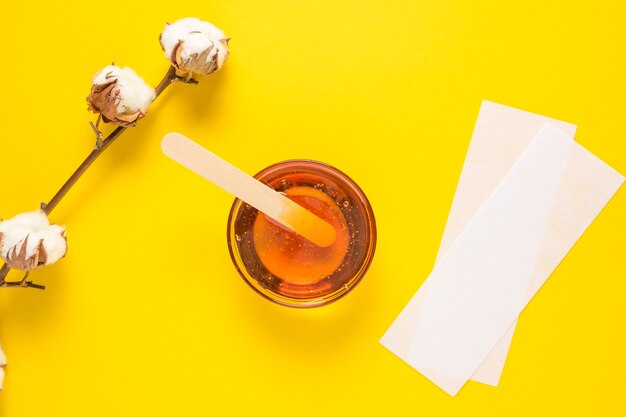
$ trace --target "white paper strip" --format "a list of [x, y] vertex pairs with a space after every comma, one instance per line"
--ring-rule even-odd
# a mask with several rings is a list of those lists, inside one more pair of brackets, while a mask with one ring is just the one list
[[[438, 262], [460, 234], [512, 166], [546, 123], [552, 124], [573, 139], [576, 131], [575, 125], [484, 100], [481, 106], [447, 222], [437, 257]], [[499, 382], [515, 329], [515, 323], [492, 351], [470, 379], [496, 387]], [[597, 214], [584, 212], [580, 217], [580, 221], [573, 225], [573, 229], [582, 233]], [[577, 240], [577, 236], [573, 239], [563, 238], [565, 254]], [[585, 198], [578, 201], [570, 201], [574, 206], [587, 205]], [[601, 198], [592, 201], [605, 200]]]
[[[515, 320], [521, 310], [568, 250], [559, 238], [546, 240], [544, 236], [562, 236], [551, 230], [556, 226], [567, 227], [572, 219], [576, 220], [576, 208], [568, 214], [563, 208], [565, 201], [576, 202], [589, 196], [584, 193], [591, 188], [582, 187], [583, 193], [573, 192], [574, 187], [562, 187], [561, 179], [576, 172], [582, 174], [572, 182], [599, 183], [604, 191], [597, 194], [588, 205], [587, 213], [598, 212], [623, 181], [622, 177], [556, 129], [545, 127], [478, 212], [452, 246], [420, 289], [382, 339], [381, 343], [452, 395], [456, 394]], [[542, 248], [552, 248], [550, 257], [543, 255]], [[569, 237], [582, 233], [586, 226], [573, 233], [565, 233]], [[530, 282], [535, 283], [529, 291]]]
[[544, 126], [549, 123], [560, 130], [573, 140], [576, 130], [576, 125], [484, 100], [481, 106], [446, 225], [437, 257], [437, 263], [451, 246], [504, 177]]

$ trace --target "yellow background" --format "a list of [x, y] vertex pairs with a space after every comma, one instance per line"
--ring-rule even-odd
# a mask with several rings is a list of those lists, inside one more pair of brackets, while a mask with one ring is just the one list
[[[120, 138], [86, 174], [50, 218], [68, 226], [69, 256], [54, 266], [31, 274], [34, 280], [47, 285], [47, 290], [0, 289], [0, 339], [9, 358], [4, 392], [0, 393], [0, 416], [391, 415], [457, 416], [544, 415], [625, 415], [626, 333], [626, 191], [622, 189], [587, 231], [522, 315], [499, 388], [470, 383], [452, 399], [379, 345], [378, 340], [431, 270], [482, 98], [579, 124], [577, 140], [619, 171], [626, 174], [625, 110], [626, 86], [626, 7], [622, 1], [315, 1], [190, 1], [182, 2], [61, 3], [10, 2], [3, 5], [0, 20], [2, 47], [0, 110], [0, 218], [36, 208], [40, 201], [49, 199], [94, 145], [85, 100], [93, 72], [113, 61], [134, 67], [149, 83], [156, 84], [169, 66], [156, 40], [165, 22], [192, 15], [214, 22], [232, 36], [231, 57], [222, 72], [202, 79], [199, 86], [175, 85], [154, 103], [148, 116]], [[351, 295], [329, 307], [301, 312], [272, 304], [251, 291], [233, 269], [225, 241], [226, 219], [233, 198], [162, 156], [159, 145], [163, 133], [180, 130], [251, 174], [284, 158], [310, 158], [325, 161], [347, 172], [367, 192], [377, 215], [380, 243], [370, 272]]]

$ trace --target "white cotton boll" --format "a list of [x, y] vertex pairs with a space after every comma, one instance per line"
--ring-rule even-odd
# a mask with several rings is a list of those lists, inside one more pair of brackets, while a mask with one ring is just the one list
[[33, 228], [40, 228], [48, 226], [49, 222], [48, 218], [45, 213], [41, 210], [35, 210], [37, 211], [22, 213], [17, 215], [10, 219], [10, 221], [4, 221], [0, 223], [0, 233], [6, 230], [6, 228], [15, 226], [16, 225], [21, 225]]
[[190, 17], [181, 19], [171, 24], [167, 24], [161, 35], [161, 44], [167, 57], [171, 57], [179, 42], [183, 40], [186, 41], [192, 35], [203, 35], [197, 37], [205, 43], [202, 44], [196, 43], [193, 47], [189, 47], [190, 53], [202, 53], [207, 47], [211, 46], [211, 42], [226, 39], [225, 33], [210, 23], [199, 19]]
[[149, 107], [156, 97], [155, 90], [146, 84], [144, 81], [135, 71], [128, 67], [121, 68], [114, 65], [110, 65], [95, 74], [92, 81], [92, 85], [102, 85], [117, 79], [117, 87], [119, 90], [120, 103], [117, 109], [118, 114], [141, 112], [145, 114]]
[[201, 31], [195, 27], [201, 19], [195, 18], [183, 18], [171, 24], [168, 23], [165, 28], [161, 33], [160, 42], [166, 56], [171, 57], [174, 51], [180, 41], [186, 39], [189, 35], [190, 32], [197, 31]]
[[64, 227], [57, 225], [50, 225], [46, 214], [42, 211], [21, 214], [0, 223], [0, 255], [10, 268], [26, 271], [46, 266], [56, 262], [67, 253], [67, 243]]
[[10, 219], [0, 222], [0, 234], [2, 234], [0, 241], [0, 256], [6, 260], [8, 252], [21, 243], [25, 236], [34, 231], [43, 229], [49, 226], [49, 220], [45, 213], [41, 210], [23, 213], [17, 215]]
[[32, 254], [37, 250], [37, 246], [41, 243], [45, 249], [47, 257], [46, 262], [47, 265], [54, 263], [61, 259], [65, 254], [67, 250], [67, 243], [65, 237], [65, 228], [58, 225], [52, 225], [44, 229], [30, 233], [27, 248], [27, 253]]
[[147, 113], [149, 107], [156, 97], [156, 93], [154, 89], [145, 83], [143, 79], [137, 75], [135, 71], [128, 67], [121, 68], [115, 65], [109, 65], [96, 73], [93, 78], [90, 94], [87, 98], [89, 110], [100, 114], [104, 121], [122, 126], [132, 126]]
[[17, 224], [11, 227], [7, 228], [6, 232], [2, 232], [2, 238], [0, 241], [0, 255], [4, 261], [9, 258], [9, 252], [16, 248], [17, 248], [18, 253], [21, 248], [22, 242], [27, 235], [36, 229], [26, 226]]
[[206, 75], [221, 69], [229, 54], [228, 40], [222, 31], [210, 23], [194, 18], [184, 18], [166, 26], [161, 34], [160, 41], [166, 56], [178, 70], [179, 75], [191, 78], [194, 74]]

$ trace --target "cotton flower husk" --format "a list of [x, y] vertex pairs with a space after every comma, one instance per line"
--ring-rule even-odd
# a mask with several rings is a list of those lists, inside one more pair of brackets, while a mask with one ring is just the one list
[[65, 256], [67, 250], [66, 229], [62, 226], [50, 224], [47, 216], [42, 210], [19, 214], [10, 219], [0, 222], [0, 256], [10, 268], [24, 271], [28, 271], [46, 266], [56, 262]]

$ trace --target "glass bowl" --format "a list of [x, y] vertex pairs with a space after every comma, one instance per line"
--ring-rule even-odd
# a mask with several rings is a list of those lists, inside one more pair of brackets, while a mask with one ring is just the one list
[[337, 300], [352, 290], [364, 276], [373, 258], [376, 244], [376, 226], [373, 211], [363, 191], [346, 174], [325, 163], [309, 160], [289, 160], [272, 165], [255, 174], [255, 178], [300, 204], [331, 224], [335, 228], [337, 236], [334, 244], [326, 248], [320, 248], [299, 235], [290, 231], [239, 199], [235, 199], [228, 218], [227, 239], [231, 258], [239, 274], [254, 290], [266, 298], [281, 305], [304, 308], [322, 306]]

